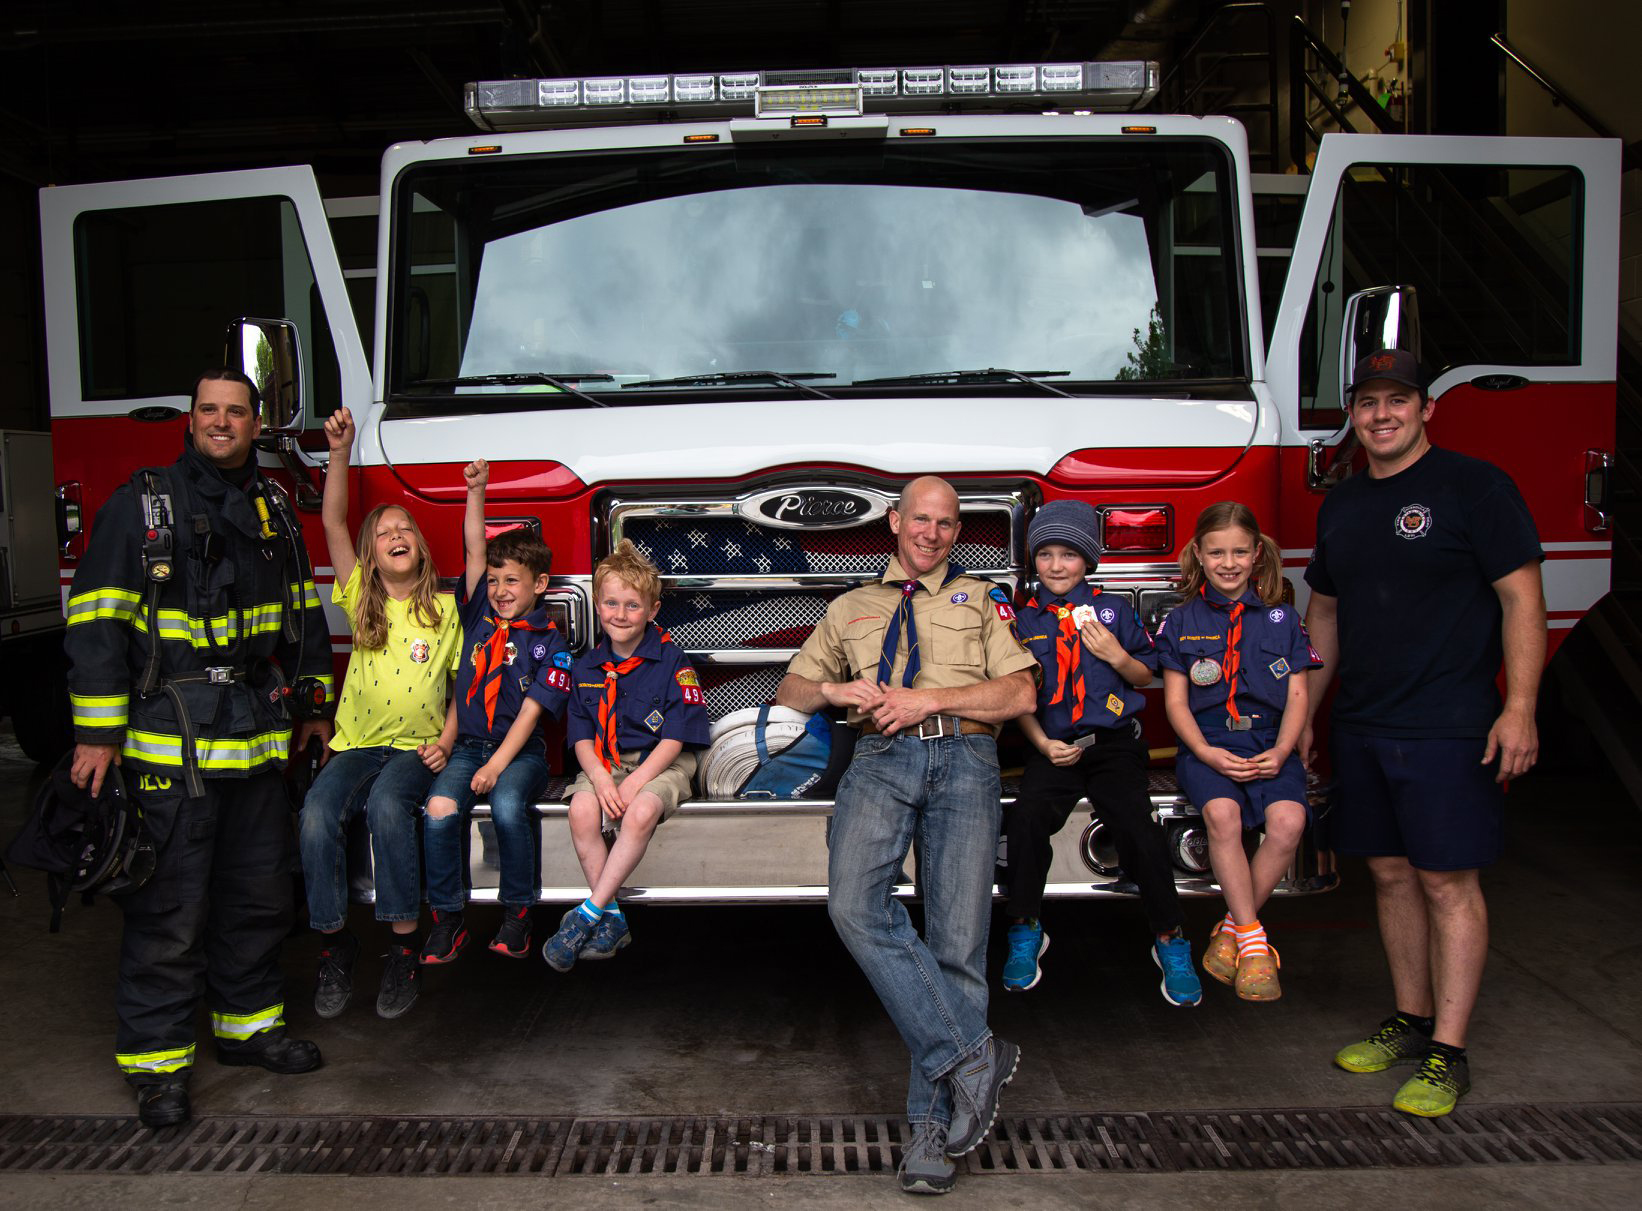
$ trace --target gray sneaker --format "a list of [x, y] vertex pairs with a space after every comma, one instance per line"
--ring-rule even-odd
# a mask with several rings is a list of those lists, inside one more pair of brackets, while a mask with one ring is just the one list
[[631, 943], [631, 935], [625, 917], [606, 912], [595, 927], [579, 954], [579, 958], [584, 961], [607, 959]]
[[927, 1122], [916, 1127], [912, 1136], [903, 1147], [898, 1174], [901, 1191], [913, 1194], [936, 1195], [947, 1193], [955, 1186], [956, 1166], [946, 1153], [947, 1131], [939, 1123]]
[[314, 1000], [315, 1013], [322, 1018], [331, 1019], [341, 1014], [351, 999], [353, 966], [359, 950], [358, 939], [346, 931], [324, 936], [326, 941], [319, 953], [317, 983]]
[[542, 948], [543, 958], [553, 970], [563, 973], [569, 971], [586, 945], [596, 926], [595, 922], [590, 922], [576, 908], [572, 908], [564, 916], [556, 933], [545, 942]]
[[944, 1153], [949, 1157], [961, 1156], [977, 1147], [990, 1130], [996, 1118], [1003, 1089], [1012, 1079], [1018, 1065], [1020, 1051], [1018, 1046], [993, 1036], [971, 1056], [962, 1061], [948, 1076], [952, 1098], [952, 1116]]

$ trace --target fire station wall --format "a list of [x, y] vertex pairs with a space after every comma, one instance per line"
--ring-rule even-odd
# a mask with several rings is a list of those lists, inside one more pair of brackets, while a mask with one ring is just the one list
[[34, 185], [0, 178], [0, 274], [0, 384], [0, 429], [40, 430], [48, 427], [41, 359], [42, 341], [39, 325], [39, 229]]

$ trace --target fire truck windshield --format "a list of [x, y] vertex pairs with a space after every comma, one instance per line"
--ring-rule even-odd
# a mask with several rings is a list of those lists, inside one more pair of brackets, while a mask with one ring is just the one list
[[[389, 399], [425, 409], [518, 408], [522, 393], [560, 391], [543, 367], [586, 371], [555, 407], [643, 403], [755, 392], [814, 371], [826, 394], [926, 392], [938, 380], [1012, 391], [1035, 390], [1019, 373], [974, 373], [976, 367], [1047, 367], [1068, 394], [1166, 379], [1173, 394], [1190, 381], [1247, 377], [1247, 349], [1229, 155], [1209, 140], [1080, 138], [840, 140], [798, 144], [735, 144], [431, 161], [408, 168], [395, 181]], [[648, 382], [661, 390], [623, 391]]]

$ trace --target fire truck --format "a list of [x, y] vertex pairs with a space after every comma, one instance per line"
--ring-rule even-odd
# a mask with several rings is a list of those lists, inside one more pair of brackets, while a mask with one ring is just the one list
[[[489, 458], [488, 524], [537, 529], [555, 553], [549, 603], [573, 650], [595, 639], [589, 573], [620, 538], [632, 539], [665, 574], [661, 623], [694, 661], [716, 719], [769, 703], [787, 662], [836, 594], [880, 574], [893, 545], [883, 515], [910, 476], [939, 473], [958, 488], [963, 520], [954, 561], [1018, 594], [1031, 589], [1023, 535], [1035, 507], [1057, 497], [1089, 500], [1103, 523], [1099, 585], [1154, 627], [1172, 603], [1179, 555], [1201, 507], [1231, 497], [1248, 503], [1278, 540], [1298, 606], [1321, 496], [1354, 466], [1340, 388], [1356, 355], [1387, 344], [1416, 349], [1435, 374], [1433, 440], [1505, 466], [1529, 500], [1543, 539], [1553, 648], [1608, 587], [1607, 466], [1614, 443], [1619, 145], [1599, 140], [1325, 135], [1307, 174], [1255, 177], [1238, 121], [1151, 113], [1156, 64], [1094, 62], [485, 81], [465, 89], [474, 136], [394, 145], [384, 153], [378, 199], [324, 199], [306, 166], [55, 188], [41, 192], [52, 422], [66, 589], [94, 507], [137, 466], [175, 457], [191, 378], [234, 316], [280, 317], [236, 326], [230, 357], [287, 367], [268, 404], [261, 459], [302, 507], [318, 553], [323, 417], [345, 403], [360, 423], [351, 498], [358, 513], [389, 500], [416, 514], [443, 571], [459, 570], [464, 463]], [[631, 898], [659, 902], [822, 900], [828, 801], [748, 799], [701, 787], [652, 847]], [[1200, 826], [1168, 774], [1172, 745], [1157, 690], [1147, 712], [1156, 814], [1170, 832], [1184, 894], [1213, 893]], [[1058, 838], [1050, 896], [1131, 894], [1095, 820]], [[544, 800], [542, 900], [577, 900], [584, 891], [556, 793]], [[1308, 843], [1280, 890], [1300, 894], [1332, 885], [1329, 855]], [[483, 811], [472, 847], [474, 899], [495, 899]], [[348, 628], [333, 612], [334, 651], [345, 659]]]

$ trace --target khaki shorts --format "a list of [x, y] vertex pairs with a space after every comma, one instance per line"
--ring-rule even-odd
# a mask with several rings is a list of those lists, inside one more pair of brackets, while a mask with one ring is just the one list
[[[693, 777], [697, 769], [698, 757], [695, 751], [686, 750], [644, 786], [644, 791], [654, 793], [662, 802], [661, 820], [665, 820], [676, 811], [680, 803], [691, 796]], [[613, 782], [619, 787], [648, 754], [636, 750], [620, 752], [618, 766], [610, 771]], [[566, 792], [567, 799], [577, 793], [594, 791], [587, 773], [583, 772], [575, 779]]]

